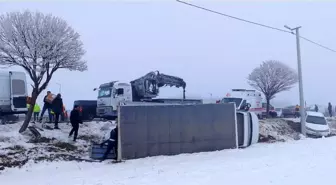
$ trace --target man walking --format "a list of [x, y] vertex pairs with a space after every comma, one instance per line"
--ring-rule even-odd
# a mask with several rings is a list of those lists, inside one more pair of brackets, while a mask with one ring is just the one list
[[51, 111], [52, 105], [48, 100], [48, 96], [52, 95], [51, 94], [51, 92], [49, 91], [47, 91], [47, 95], [45, 96], [43, 100], [44, 102], [44, 103], [40, 117], [40, 120], [38, 121], [42, 122], [43, 117], [46, 110], [48, 110], [49, 119], [49, 123], [52, 123], [52, 118]]
[[99, 161], [104, 161], [107, 157], [109, 153], [110, 153], [113, 148], [114, 150], [115, 156], [114, 158], [116, 161], [117, 157], [117, 150], [118, 134], [118, 126], [117, 126], [112, 130], [111, 130], [109, 139], [100, 144], [100, 145], [102, 148], [104, 144], [108, 143], [107, 148], [101, 160]]
[[70, 131], [69, 136], [70, 137], [71, 137], [73, 133], [74, 135], [73, 141], [76, 142], [77, 136], [78, 136], [79, 124], [82, 124], [83, 123], [81, 119], [81, 117], [79, 113], [79, 107], [78, 105], [74, 105], [74, 109], [71, 111], [70, 116], [70, 121], [72, 126], [72, 130]]
[[60, 115], [63, 109], [63, 100], [62, 102], [61, 94], [57, 94], [56, 98], [53, 100], [52, 105], [52, 109], [54, 113], [55, 117], [55, 125], [54, 129], [59, 129], [58, 124], [60, 116]]

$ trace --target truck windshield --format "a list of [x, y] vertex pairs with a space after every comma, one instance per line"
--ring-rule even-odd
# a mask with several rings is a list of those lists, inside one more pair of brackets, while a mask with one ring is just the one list
[[111, 97], [111, 89], [109, 88], [101, 88], [98, 93], [98, 98], [107, 97]]
[[222, 103], [235, 103], [237, 108], [241, 103], [242, 99], [243, 98], [223, 98], [222, 101]]

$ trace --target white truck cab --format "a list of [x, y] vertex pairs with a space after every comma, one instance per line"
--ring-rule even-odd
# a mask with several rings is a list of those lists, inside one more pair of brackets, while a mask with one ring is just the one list
[[111, 117], [113, 118], [117, 116], [117, 108], [120, 102], [132, 102], [132, 88], [130, 83], [123, 83], [115, 81], [112, 82], [103, 84], [98, 88], [97, 113], [97, 116], [100, 117], [107, 117], [107, 118]]
[[242, 111], [237, 111], [236, 113], [237, 129], [238, 135], [237, 133], [238, 147], [241, 148], [245, 148], [249, 146], [258, 142], [259, 138], [259, 120], [256, 114], [252, 112]]

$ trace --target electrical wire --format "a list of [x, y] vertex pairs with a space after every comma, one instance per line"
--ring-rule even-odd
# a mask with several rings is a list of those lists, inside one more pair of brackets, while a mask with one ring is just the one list
[[[282, 32], [289, 33], [295, 35], [296, 35], [294, 32], [278, 28], [255, 22], [240, 18], [216, 11], [206, 8], [186, 2], [179, 0], [175, 0], [178, 2], [192, 7], [200, 9], [206, 11], [216, 14], [224, 16], [247, 23], [253, 24], [259, 26], [270, 29]], [[336, 50], [330, 48], [318, 43], [307, 38], [302, 36], [300, 36], [300, 38], [306, 41], [316, 45], [327, 50], [331, 51], [336, 53]]]
[[306, 41], [316, 45], [327, 50], [332, 51], [330, 52], [335, 52], [336, 54], [336, 50], [330, 48], [322, 45], [309, 39], [302, 36], [300, 36], [300, 38]]

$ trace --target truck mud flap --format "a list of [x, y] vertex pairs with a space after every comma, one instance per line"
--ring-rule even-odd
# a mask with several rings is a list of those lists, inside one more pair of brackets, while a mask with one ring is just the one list
[[[105, 145], [102, 147], [100, 147], [100, 144], [92, 144], [89, 152], [91, 160], [92, 159], [98, 160], [102, 158], [107, 148], [107, 146]], [[107, 159], [111, 159], [115, 158], [115, 153], [113, 149], [112, 150], [107, 157]]]

